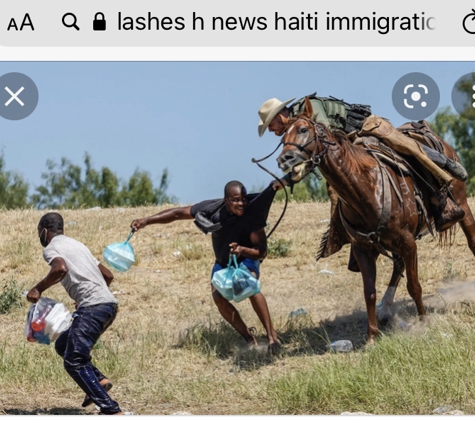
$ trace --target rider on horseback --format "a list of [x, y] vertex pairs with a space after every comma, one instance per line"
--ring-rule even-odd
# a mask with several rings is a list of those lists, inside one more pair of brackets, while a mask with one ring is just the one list
[[[445, 231], [464, 217], [464, 212], [448, 195], [448, 189], [453, 177], [464, 182], [468, 176], [461, 164], [449, 158], [434, 149], [422, 145], [394, 128], [387, 120], [371, 115], [371, 110], [369, 106], [357, 105], [351, 105], [333, 98], [322, 98], [312, 94], [309, 99], [313, 108], [312, 120], [325, 125], [330, 131], [341, 130], [348, 134], [363, 136], [373, 135], [379, 137], [393, 149], [403, 154], [414, 156], [436, 179], [438, 185], [431, 202], [437, 231]], [[262, 137], [266, 129], [281, 137], [285, 132], [289, 121], [304, 111], [305, 97], [293, 103], [295, 98], [282, 102], [276, 98], [270, 99], [263, 103], [258, 112], [260, 119], [258, 130], [259, 136]], [[328, 193], [331, 201], [331, 217], [330, 226], [317, 258], [329, 256], [341, 249], [344, 244], [350, 242], [336, 210], [338, 198], [327, 182]], [[358, 271], [356, 263], [350, 254], [349, 270]], [[390, 132], [391, 136], [387, 138], [383, 132]], [[384, 129], [377, 132], [380, 127]]]

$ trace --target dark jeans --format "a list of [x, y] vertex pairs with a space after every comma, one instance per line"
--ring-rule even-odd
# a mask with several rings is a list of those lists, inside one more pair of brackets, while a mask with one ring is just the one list
[[64, 367], [68, 373], [80, 387], [92, 400], [100, 409], [102, 414], [112, 414], [122, 412], [117, 402], [113, 401], [101, 385], [99, 381], [106, 377], [92, 364], [90, 354], [93, 347], [101, 335], [112, 323], [116, 317], [118, 306], [114, 303], [106, 303], [87, 307], [80, 307], [73, 315], [73, 322], [69, 329], [62, 333], [56, 341], [55, 346], [56, 352], [64, 359]]

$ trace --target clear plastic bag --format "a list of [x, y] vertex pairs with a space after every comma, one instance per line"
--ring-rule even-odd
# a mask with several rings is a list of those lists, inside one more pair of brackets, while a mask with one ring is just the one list
[[112, 267], [117, 270], [121, 272], [125, 272], [133, 265], [135, 261], [135, 257], [133, 248], [129, 242], [130, 239], [133, 235], [134, 231], [132, 229], [129, 235], [125, 242], [121, 242], [115, 243], [109, 245], [104, 249], [103, 256], [106, 262]]
[[32, 304], [29, 309], [25, 326], [25, 335], [28, 341], [33, 342], [37, 342], [43, 344], [49, 344], [57, 339], [61, 333], [65, 331], [69, 326], [71, 319], [71, 314], [64, 304], [45, 297], [41, 297], [36, 304]]
[[232, 282], [232, 273], [234, 268], [229, 266], [229, 263], [227, 267], [222, 269], [214, 273], [211, 282], [213, 285], [224, 298], [229, 301], [234, 299], [233, 289]]
[[212, 283], [224, 298], [228, 300], [233, 300], [237, 303], [260, 292], [261, 288], [260, 281], [254, 277], [244, 264], [238, 264], [235, 255], [232, 256], [234, 257], [229, 259], [228, 267], [214, 273], [212, 280]]

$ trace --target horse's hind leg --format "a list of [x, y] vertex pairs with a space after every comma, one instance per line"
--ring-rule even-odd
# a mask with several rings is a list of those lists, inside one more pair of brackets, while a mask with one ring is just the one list
[[464, 210], [465, 214], [464, 218], [459, 222], [460, 226], [461, 226], [467, 240], [468, 245], [474, 256], [475, 256], [475, 220], [469, 206], [468, 205], [466, 195], [466, 188], [465, 183], [461, 182], [455, 179], [452, 183], [453, 187], [452, 192], [454, 198], [459, 206]]
[[465, 216], [459, 223], [464, 233], [467, 240], [468, 245], [474, 256], [475, 256], [475, 220], [466, 200], [462, 203], [458, 205], [465, 211]]
[[388, 323], [392, 319], [393, 315], [393, 306], [395, 294], [400, 280], [405, 269], [404, 261], [400, 255], [393, 254], [394, 261], [393, 265], [393, 269], [390, 281], [381, 301], [377, 305], [377, 316], [379, 321], [384, 325]]
[[407, 287], [408, 292], [414, 301], [419, 315], [422, 316], [426, 314], [424, 306], [422, 302], [422, 289], [418, 279], [418, 268], [417, 245], [411, 234], [411, 238], [406, 237], [406, 242], [402, 249], [401, 254], [406, 267]]

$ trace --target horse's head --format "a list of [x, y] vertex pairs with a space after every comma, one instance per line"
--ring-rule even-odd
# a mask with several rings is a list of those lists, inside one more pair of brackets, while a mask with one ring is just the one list
[[323, 130], [320, 126], [311, 120], [313, 109], [310, 101], [307, 96], [305, 99], [305, 111], [301, 114], [290, 120], [287, 126], [286, 131], [281, 141], [283, 145], [281, 153], [277, 159], [280, 169], [286, 172], [292, 171], [291, 177], [294, 182], [298, 182], [308, 174], [316, 166], [312, 160], [312, 156], [320, 151], [315, 150], [322, 147], [318, 142], [317, 130]]

